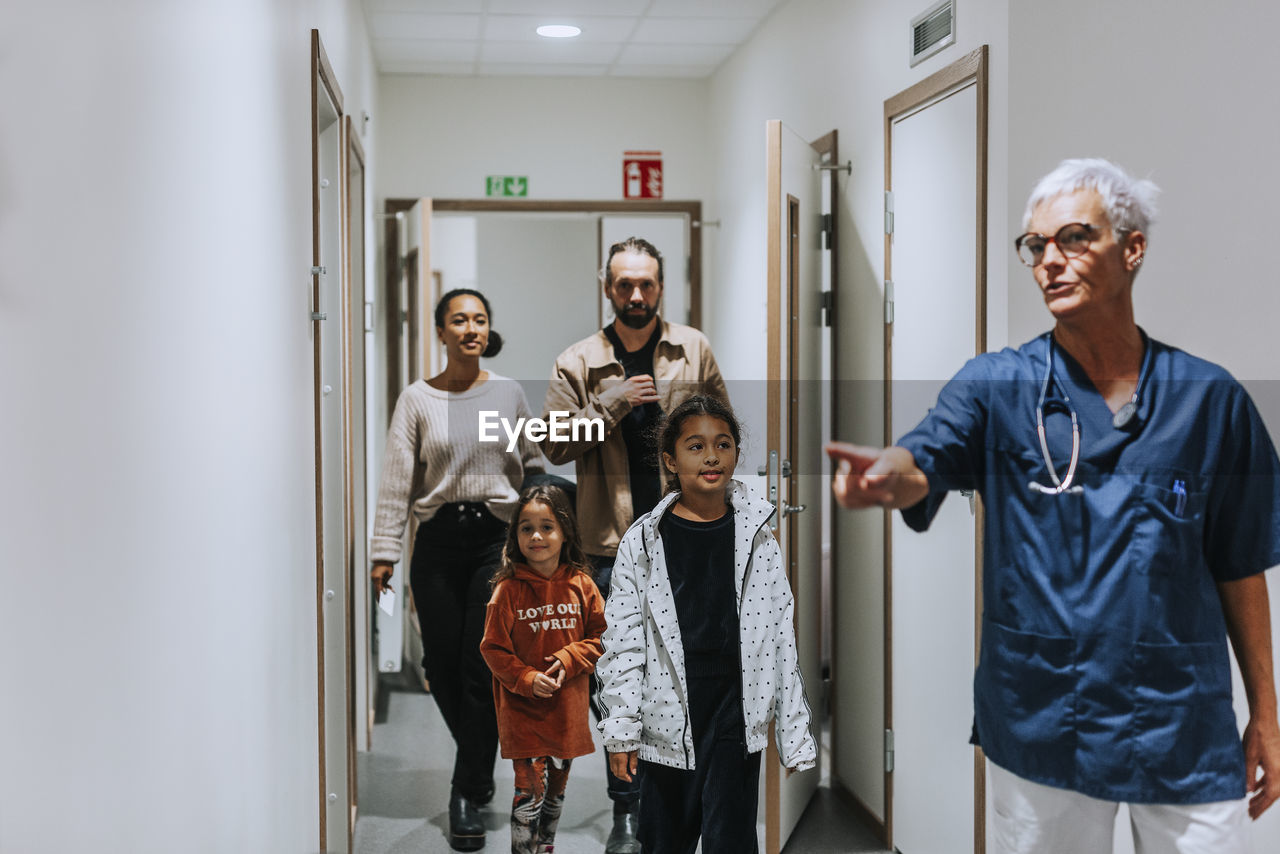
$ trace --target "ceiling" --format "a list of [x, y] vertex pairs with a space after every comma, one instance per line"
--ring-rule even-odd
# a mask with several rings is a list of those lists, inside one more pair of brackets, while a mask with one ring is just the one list
[[[606, 76], [699, 78], [709, 76], [784, 0], [362, 0], [376, 64], [382, 73], [464, 75]], [[583, 31], [576, 39], [549, 39], [538, 36], [534, 28], [543, 24], [575, 24]]]

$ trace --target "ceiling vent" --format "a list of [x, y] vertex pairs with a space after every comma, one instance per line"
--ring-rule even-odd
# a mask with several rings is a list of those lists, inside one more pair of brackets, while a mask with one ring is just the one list
[[910, 65], [913, 66], [955, 42], [954, 11], [954, 0], [943, 0], [911, 20], [911, 32], [912, 44]]

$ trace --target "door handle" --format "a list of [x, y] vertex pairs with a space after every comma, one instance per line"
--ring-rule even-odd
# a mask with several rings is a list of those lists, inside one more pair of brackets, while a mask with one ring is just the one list
[[803, 504], [795, 505], [789, 505], [784, 502], [782, 506], [782, 515], [785, 517], [794, 514], [802, 513], [807, 509], [807, 505]]

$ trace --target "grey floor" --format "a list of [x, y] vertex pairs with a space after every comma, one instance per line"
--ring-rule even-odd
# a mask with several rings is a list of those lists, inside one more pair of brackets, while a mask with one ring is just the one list
[[[358, 755], [359, 818], [355, 828], [354, 854], [449, 854], [446, 833], [452, 743], [430, 695], [414, 690], [394, 690], [386, 693], [385, 717], [374, 726], [372, 750]], [[605, 793], [604, 756], [598, 738], [596, 755], [575, 759], [567, 791], [565, 806], [555, 846], [557, 854], [601, 854], [612, 823], [611, 804]], [[851, 854], [886, 854], [869, 830], [858, 823], [847, 807], [823, 785], [801, 820], [783, 854], [816, 854], [835, 851]], [[503, 852], [509, 849], [509, 813], [513, 784], [510, 762], [499, 759], [495, 771], [497, 790], [492, 804], [485, 811], [488, 836], [485, 852]]]

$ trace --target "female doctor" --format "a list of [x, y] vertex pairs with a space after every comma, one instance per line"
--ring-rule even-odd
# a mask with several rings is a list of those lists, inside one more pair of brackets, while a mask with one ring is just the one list
[[[1224, 369], [1148, 337], [1135, 322], [1131, 290], [1147, 250], [1156, 187], [1103, 160], [1067, 160], [1041, 180], [1031, 195], [1015, 250], [1033, 274], [1055, 323], [1051, 331], [1017, 348], [977, 356], [945, 386], [934, 409], [893, 447], [881, 449], [833, 443], [827, 451], [838, 463], [832, 490], [846, 508], [897, 508], [913, 530], [925, 531], [948, 490], [978, 490], [985, 506], [982, 650], [974, 682], [975, 738], [990, 759], [996, 853], [1110, 852], [1118, 804], [1129, 804], [1137, 851], [1230, 854], [1248, 850], [1249, 825], [1280, 796], [1280, 750], [1265, 569], [1280, 563], [1280, 461], [1249, 395]], [[1251, 713], [1242, 743], [1233, 714], [1227, 635], [1241, 665]]]

